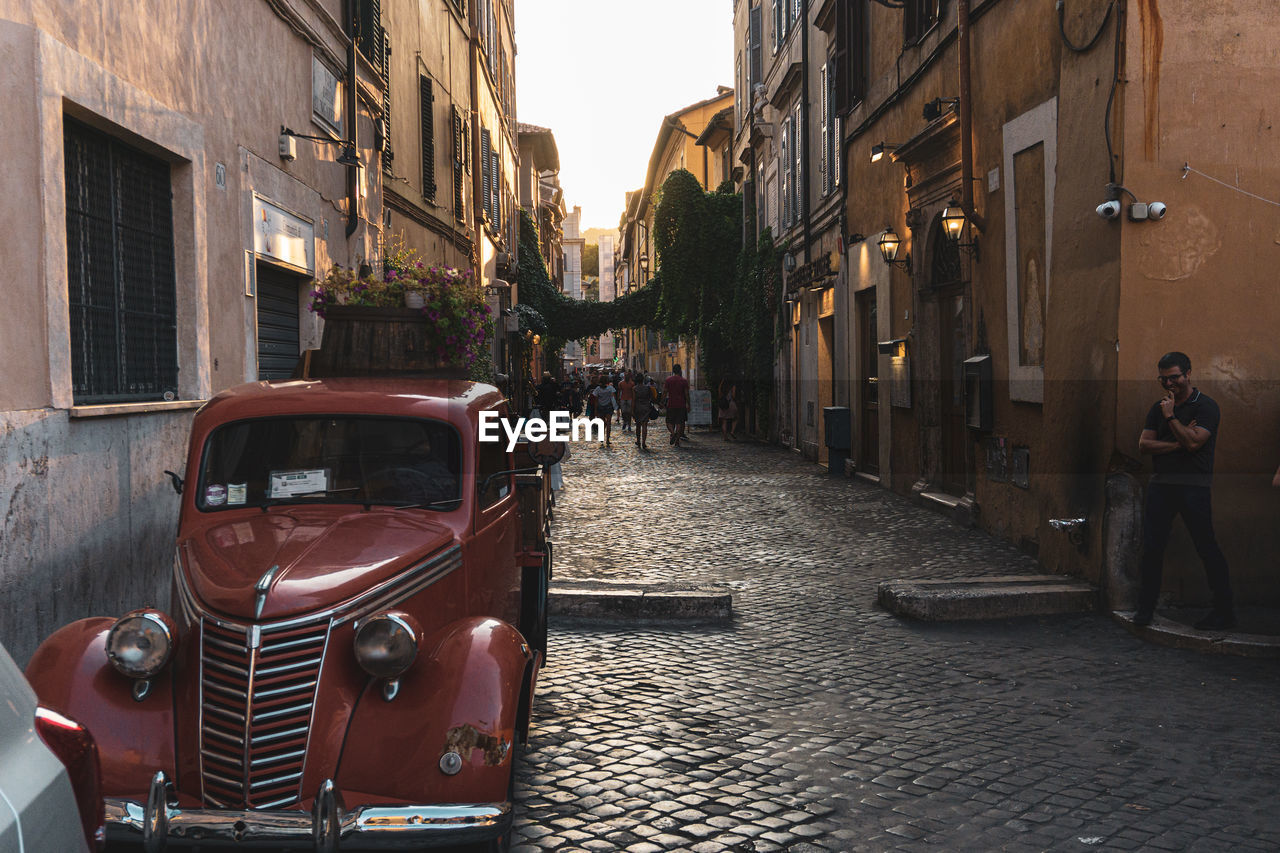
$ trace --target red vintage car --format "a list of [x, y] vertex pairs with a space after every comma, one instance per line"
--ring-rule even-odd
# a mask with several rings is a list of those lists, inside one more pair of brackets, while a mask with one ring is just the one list
[[528, 731], [533, 690], [546, 648], [546, 593], [551, 568], [542, 479], [502, 443], [479, 442], [480, 413], [506, 412], [504, 399], [494, 387], [455, 379], [341, 378], [246, 384], [215, 396], [194, 417], [185, 479], [174, 481], [182, 496], [170, 607], [73, 622], [43, 642], [26, 671], [43, 703], [88, 725], [100, 748], [108, 839], [142, 841], [149, 852], [171, 846], [223, 844], [278, 849], [406, 849], [462, 844], [502, 850], [510, 843], [514, 752]]

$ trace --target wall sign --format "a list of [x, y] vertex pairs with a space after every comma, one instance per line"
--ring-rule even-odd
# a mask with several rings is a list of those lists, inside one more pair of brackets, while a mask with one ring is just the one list
[[270, 258], [314, 276], [314, 228], [313, 224], [255, 195], [253, 203], [254, 251], [260, 256]]

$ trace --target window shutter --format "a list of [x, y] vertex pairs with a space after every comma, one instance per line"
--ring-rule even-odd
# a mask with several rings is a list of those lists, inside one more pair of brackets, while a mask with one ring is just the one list
[[433, 199], [436, 192], [434, 131], [434, 101], [432, 81], [424, 75], [420, 75], [421, 144], [422, 172], [422, 190], [424, 198]]
[[381, 23], [380, 0], [360, 0], [356, 18], [358, 29], [357, 36], [361, 53], [386, 77], [386, 53]]
[[772, 0], [772, 16], [773, 20], [772, 45], [772, 51], [775, 55], [780, 48], [783, 30], [782, 17], [782, 3], [787, 0]]
[[482, 210], [485, 218], [491, 219], [490, 203], [491, 198], [490, 143], [490, 135], [488, 129], [481, 129], [481, 156], [482, 188]]
[[383, 145], [381, 156], [382, 168], [386, 171], [392, 171], [394, 155], [391, 140], [391, 87], [387, 86], [384, 93], [383, 112]]
[[830, 190], [829, 128], [830, 122], [830, 105], [828, 97], [828, 76], [829, 66], [825, 64], [820, 69], [820, 85], [821, 89], [820, 102], [821, 129], [820, 134], [820, 157], [819, 168], [823, 195], [829, 194]]
[[754, 84], [762, 81], [762, 53], [761, 49], [762, 33], [762, 10], [760, 6], [754, 6], [750, 12], [749, 49], [749, 82], [750, 90], [747, 94], [748, 103], [754, 96]]
[[793, 178], [793, 212], [795, 221], [799, 222], [805, 215], [803, 204], [803, 182], [805, 178], [803, 168], [803, 148], [802, 141], [803, 127], [802, 104], [797, 103], [792, 117], [793, 137], [793, 144], [795, 167]]
[[492, 196], [490, 203], [491, 217], [495, 230], [500, 228], [501, 212], [500, 208], [501, 186], [501, 178], [500, 157], [496, 148], [491, 143], [490, 148], [491, 163], [490, 168], [490, 183]]
[[792, 167], [790, 129], [790, 121], [789, 117], [782, 122], [782, 136], [780, 146], [780, 156], [779, 181], [781, 200], [781, 227], [789, 226], [791, 221], [791, 198], [790, 179]]
[[462, 114], [455, 105], [452, 109], [453, 152], [454, 156], [453, 172], [454, 188], [454, 217], [456, 222], [465, 222], [464, 175], [464, 136]]

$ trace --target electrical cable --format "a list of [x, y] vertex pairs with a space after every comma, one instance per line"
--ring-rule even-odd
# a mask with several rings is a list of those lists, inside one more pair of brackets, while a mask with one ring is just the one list
[[1104, 117], [1104, 134], [1108, 155], [1109, 183], [1118, 184], [1116, 173], [1115, 160], [1111, 130], [1111, 121], [1116, 92], [1120, 81], [1120, 69], [1123, 28], [1118, 17], [1115, 40], [1113, 64], [1113, 78], [1108, 97]]
[[1078, 53], [1084, 53], [1093, 48], [1102, 36], [1109, 21], [1115, 5], [1115, 0], [1110, 3], [1107, 9], [1102, 22], [1094, 36], [1084, 46], [1076, 46], [1070, 39], [1065, 30], [1065, 0], [1057, 0], [1056, 6], [1061, 37], [1065, 45], [1072, 51]]
[[1280, 207], [1280, 201], [1275, 201], [1239, 188], [1193, 168], [1188, 163], [1184, 163], [1182, 171], [1181, 180], [1185, 180], [1188, 174], [1193, 173], [1212, 181], [1236, 192], [1249, 197], [1275, 206]]

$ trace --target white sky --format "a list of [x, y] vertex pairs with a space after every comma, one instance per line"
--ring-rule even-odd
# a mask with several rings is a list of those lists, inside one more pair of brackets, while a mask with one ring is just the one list
[[515, 0], [516, 80], [518, 121], [552, 129], [559, 153], [566, 208], [582, 207], [582, 226], [616, 230], [625, 202], [625, 192], [641, 188], [663, 116], [716, 95], [716, 85], [733, 86], [733, 0]]

